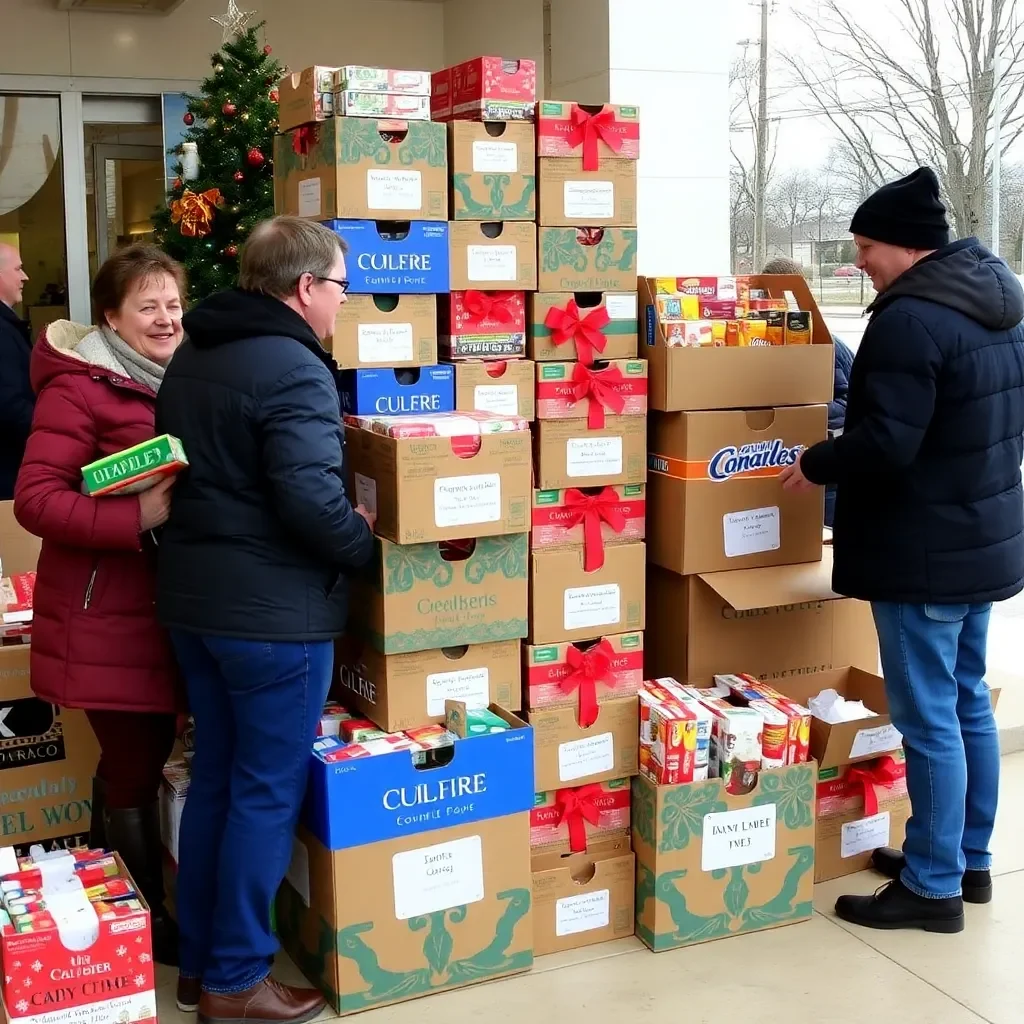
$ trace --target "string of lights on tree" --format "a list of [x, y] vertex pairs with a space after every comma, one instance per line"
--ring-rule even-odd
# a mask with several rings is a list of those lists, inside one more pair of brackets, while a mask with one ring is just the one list
[[225, 15], [211, 19], [223, 27], [222, 48], [211, 56], [212, 74], [202, 82], [200, 95], [189, 95], [184, 121], [187, 128], [175, 168], [176, 177], [168, 194], [167, 207], [154, 214], [155, 235], [160, 246], [187, 268], [192, 302], [236, 283], [239, 250], [254, 225], [274, 214], [272, 144], [278, 121], [278, 82], [285, 70], [271, 54], [271, 47], [261, 45], [257, 35], [264, 23], [247, 27], [255, 12], [241, 11], [232, 0]]

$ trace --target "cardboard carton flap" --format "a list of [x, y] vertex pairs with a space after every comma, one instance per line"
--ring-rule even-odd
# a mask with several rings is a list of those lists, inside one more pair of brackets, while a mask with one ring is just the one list
[[842, 598], [832, 590], [832, 548], [825, 547], [821, 561], [792, 565], [749, 569], [700, 574], [699, 578], [738, 612], [808, 602], [832, 601]]

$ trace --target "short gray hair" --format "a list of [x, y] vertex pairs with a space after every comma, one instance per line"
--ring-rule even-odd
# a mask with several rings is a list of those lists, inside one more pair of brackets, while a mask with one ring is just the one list
[[803, 275], [803, 268], [801, 264], [793, 258], [784, 257], [777, 257], [765, 264], [762, 273], [769, 275]]
[[260, 292], [283, 300], [292, 295], [301, 276], [306, 272], [322, 279], [329, 276], [339, 255], [347, 251], [347, 243], [328, 228], [316, 222], [290, 216], [278, 216], [260, 223], [252, 231], [241, 253], [239, 285], [242, 289]]

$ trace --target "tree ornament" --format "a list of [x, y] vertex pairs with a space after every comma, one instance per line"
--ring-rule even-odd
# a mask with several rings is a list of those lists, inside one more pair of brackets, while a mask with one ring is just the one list
[[247, 152], [247, 160], [250, 165], [257, 168], [261, 166], [266, 162], [266, 157], [258, 148], [254, 147]]
[[275, 103], [279, 103], [279, 91], [276, 89], [272, 89], [269, 94], [269, 98], [271, 102]]
[[217, 119], [213, 117], [209, 117], [206, 122], [208, 127], [212, 128], [216, 127], [217, 123]]
[[192, 112], [186, 112], [183, 116], [183, 122], [185, 125], [190, 126], [194, 124], [195, 118]]
[[217, 63], [219, 64], [215, 64], [213, 69], [215, 74], [219, 74], [223, 73], [225, 69], [224, 65]]
[[223, 252], [226, 257], [231, 258], [237, 258], [239, 250], [237, 245], [231, 244], [224, 248]]
[[199, 194], [186, 189], [181, 197], [170, 204], [172, 224], [180, 224], [180, 233], [186, 237], [202, 237], [210, 233], [215, 209], [223, 203], [219, 189], [211, 189]]
[[226, 12], [218, 17], [214, 16], [209, 19], [222, 27], [222, 44], [228, 42], [231, 38], [243, 35], [249, 22], [255, 15], [256, 11], [244, 11], [240, 10], [235, 0], [229, 0]]
[[248, 122], [250, 118], [250, 113], [244, 110], [240, 116], [241, 121]]
[[234, 116], [237, 111], [237, 105], [230, 101], [226, 101], [221, 108], [222, 114], [228, 117]]
[[183, 185], [182, 179], [179, 177], [175, 177], [172, 187], [176, 191], [181, 189]]
[[240, 170], [236, 170], [233, 175], [233, 179], [236, 183], [240, 183], [244, 181], [245, 177], [244, 173]]
[[268, 45], [263, 46], [263, 52], [265, 56], [269, 56], [272, 52], [272, 47]]

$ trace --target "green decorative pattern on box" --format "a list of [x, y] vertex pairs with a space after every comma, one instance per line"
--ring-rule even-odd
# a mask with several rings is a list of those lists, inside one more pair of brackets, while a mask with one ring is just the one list
[[795, 768], [782, 775], [764, 773], [761, 777], [761, 791], [753, 801], [755, 806], [777, 804], [777, 814], [787, 829], [792, 830], [809, 827], [813, 824], [813, 808], [816, 797], [813, 769], [809, 765], [802, 769]]
[[336, 946], [335, 932], [321, 915], [317, 915], [318, 930], [316, 950], [308, 949], [302, 939], [302, 923], [304, 916], [310, 912], [289, 883], [285, 882], [279, 890], [277, 900], [281, 941], [303, 975], [317, 986], [332, 1006], [338, 1006], [338, 997], [328, 980], [328, 958], [333, 956]]
[[643, 783], [638, 776], [633, 778], [631, 785], [631, 827], [633, 832], [648, 846], [653, 849], [655, 842], [655, 793], [652, 787]]
[[153, 485], [157, 478], [176, 473], [188, 466], [188, 461], [180, 441], [171, 435], [163, 434], [132, 447], [95, 461], [83, 467], [82, 472], [85, 493], [93, 496], [108, 493], [137, 493]]
[[490, 575], [499, 573], [506, 579], [525, 579], [528, 571], [528, 534], [516, 534], [477, 539], [473, 553], [463, 562], [444, 560], [438, 543], [387, 546], [384, 567], [384, 594], [401, 594], [410, 592], [417, 582], [430, 582], [439, 589], [451, 586], [457, 566], [463, 565], [464, 579], [470, 584], [479, 585]]
[[[546, 229], [542, 234], [541, 257], [542, 269], [551, 273], [567, 267], [581, 274], [591, 265], [591, 251], [595, 269], [602, 272], [612, 268], [629, 273], [635, 269], [637, 248], [637, 229], [605, 229], [603, 237], [595, 246], [583, 246], [577, 242], [577, 228]], [[621, 238], [625, 243], [622, 252], [616, 255], [617, 242]]]
[[496, 895], [507, 904], [495, 927], [493, 938], [475, 954], [455, 960], [451, 959], [454, 942], [449, 926], [459, 926], [471, 916], [471, 910], [462, 906], [411, 919], [406, 923], [412, 932], [424, 932], [423, 953], [424, 966], [404, 971], [391, 971], [380, 965], [380, 954], [368, 943], [374, 926], [371, 921], [345, 927], [337, 933], [337, 953], [354, 962], [366, 987], [356, 992], [342, 993], [337, 1005], [341, 1013], [354, 1012], [387, 1002], [408, 998], [487, 979], [494, 976], [529, 969], [533, 964], [532, 935], [529, 948], [510, 953], [509, 949], [515, 938], [516, 926], [529, 912], [532, 897], [529, 889], [510, 889]]
[[703, 836], [704, 815], [728, 811], [727, 804], [719, 799], [720, 785], [717, 781], [704, 784], [690, 784], [671, 788], [665, 794], [665, 805], [661, 813], [659, 824], [662, 828], [657, 851], [662, 854], [686, 849], [692, 838], [698, 840]]
[[511, 182], [511, 174], [487, 173], [481, 175], [483, 183], [489, 190], [489, 202], [481, 202], [472, 195], [472, 180], [475, 176], [468, 173], [453, 174], [453, 188], [457, 196], [456, 206], [460, 205], [457, 200], [461, 199], [461, 208], [455, 209], [454, 216], [455, 220], [474, 220], [489, 219], [505, 221], [522, 220], [532, 220], [535, 215], [535, 196], [536, 180], [534, 175], [523, 175], [524, 187], [518, 199], [507, 195], [507, 189]]
[[400, 633], [393, 633], [386, 637], [376, 631], [368, 631], [367, 638], [374, 648], [385, 654], [411, 653], [451, 646], [487, 643], [526, 638], [528, 631], [528, 623], [526, 619], [513, 618], [484, 624], [437, 629], [421, 629]]

